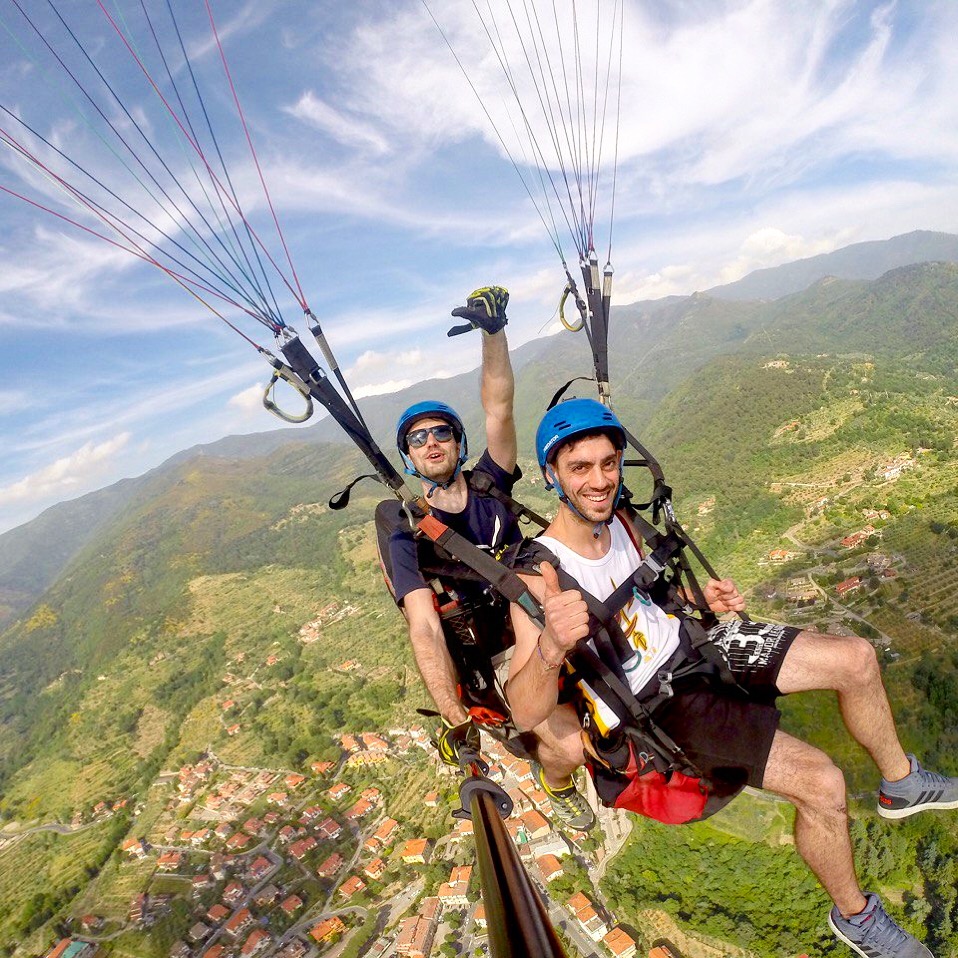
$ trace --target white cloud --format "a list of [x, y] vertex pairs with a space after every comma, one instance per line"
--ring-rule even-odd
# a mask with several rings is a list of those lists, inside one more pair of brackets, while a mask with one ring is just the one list
[[[651, 7], [631, 3], [627, 9], [618, 156], [623, 171], [638, 162], [645, 195], [656, 181], [664, 195], [689, 184], [717, 184], [752, 176], [766, 183], [790, 181], [802, 171], [838, 157], [878, 151], [891, 157], [958, 156], [958, 99], [952, 95], [957, 50], [955, 5], [926, 6], [913, 38], [898, 37], [908, 28], [894, 21], [892, 3], [875, 9], [869, 21], [854, 4], [841, 0], [814, 5], [752, 0], [738, 4], [698, 6], [683, 19], [681, 7], [668, 8], [673, 22], [665, 24]], [[387, 125], [414, 150], [433, 144], [449, 145], [479, 134], [500, 151], [498, 140], [454, 60], [418, 4], [365, 24], [351, 36], [343, 62], [350, 81], [343, 95], [354, 110]], [[512, 98], [471, 3], [448, 2], [436, 7], [438, 18], [507, 142], [515, 139], [512, 121], [503, 118], [503, 105]], [[531, 122], [541, 131], [537, 98], [525, 76], [522, 53], [502, 2], [493, 4]], [[613, 127], [608, 123], [604, 160], [611, 162]], [[934, 103], [933, 109], [914, 109], [917, 96]], [[558, 61], [558, 40], [546, 29], [547, 40]], [[579, 25], [589, 25], [593, 14], [580, 8]]]
[[264, 385], [255, 384], [232, 396], [228, 401], [229, 405], [240, 410], [245, 413], [258, 412], [263, 410], [263, 403]]
[[[352, 392], [356, 399], [373, 396], [394, 393], [413, 385], [419, 380], [417, 379], [406, 379], [402, 380], [395, 380], [383, 381], [360, 387]], [[445, 378], [437, 375], [435, 378]]]
[[379, 155], [388, 153], [390, 149], [388, 142], [375, 128], [352, 117], [326, 103], [312, 91], [306, 91], [293, 106], [284, 108], [285, 112], [328, 134], [338, 141], [346, 145], [359, 147]]
[[87, 488], [94, 482], [109, 472], [117, 455], [128, 443], [130, 435], [127, 431], [99, 444], [87, 443], [74, 452], [11, 484], [0, 488], [0, 506], [18, 502], [33, 502], [57, 498], [65, 498]]
[[[421, 349], [417, 347], [407, 350], [383, 351], [367, 350], [359, 355], [351, 368], [345, 373], [348, 382], [358, 384], [352, 390], [357, 398], [372, 396], [395, 392], [407, 387], [425, 378], [437, 375], [431, 367], [434, 357], [427, 357]], [[406, 377], [396, 376], [404, 372], [408, 373]]]

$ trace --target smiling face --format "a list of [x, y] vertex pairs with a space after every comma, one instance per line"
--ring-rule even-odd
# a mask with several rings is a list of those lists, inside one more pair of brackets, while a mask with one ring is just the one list
[[[455, 472], [458, 462], [460, 445], [454, 438], [444, 442], [439, 442], [431, 431], [425, 444], [418, 448], [408, 446], [408, 455], [418, 473], [427, 480], [438, 483], [448, 482]], [[433, 416], [427, 416], [413, 421], [406, 433], [416, 430], [448, 425], [447, 421]]]
[[605, 434], [597, 434], [567, 443], [560, 448], [553, 462], [553, 467], [560, 486], [570, 505], [589, 523], [599, 523], [608, 520], [613, 512], [620, 479], [622, 453]]

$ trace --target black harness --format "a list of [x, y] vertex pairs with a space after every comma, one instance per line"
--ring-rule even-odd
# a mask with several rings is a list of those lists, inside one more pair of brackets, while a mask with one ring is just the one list
[[[496, 689], [493, 659], [513, 646], [515, 642], [509, 610], [510, 602], [517, 602], [529, 611], [536, 612], [527, 589], [511, 569], [522, 542], [513, 544], [494, 554], [478, 547], [448, 527], [433, 538], [416, 534], [417, 564], [423, 577], [434, 592], [434, 601], [448, 649], [461, 684], [461, 691], [468, 704], [497, 714], [506, 722], [510, 711]], [[388, 563], [390, 538], [395, 531], [410, 531], [410, 522], [400, 502], [387, 499], [378, 505], [376, 511], [377, 546], [384, 577], [393, 596], [392, 573]], [[522, 523], [534, 522], [545, 528], [548, 522], [498, 488], [485, 472], [464, 471], [470, 493], [499, 500]]]
[[[580, 695], [573, 698], [596, 757], [615, 770], [621, 770], [629, 754], [627, 739], [631, 739], [662, 774], [676, 769], [695, 776], [700, 774], [683, 750], [655, 720], [656, 713], [678, 692], [703, 684], [719, 684], [739, 689], [724, 657], [709, 638], [708, 629], [716, 623], [693, 576], [685, 574], [683, 549], [686, 543], [673, 531], [661, 533], [634, 512], [631, 516], [651, 549], [630, 577], [603, 602], [588, 592], [570, 575], [559, 567], [558, 560], [545, 546], [527, 541], [515, 567], [536, 573], [543, 561], [555, 566], [561, 588], [579, 591], [589, 608], [591, 645], [584, 639], [566, 655], [564, 690], [583, 680], [600, 696], [620, 722], [613, 736], [603, 736]], [[680, 647], [655, 680], [637, 696], [630, 688], [622, 664], [635, 654], [618, 622], [618, 614], [637, 594], [648, 598], [680, 620]], [[682, 589], [683, 585], [697, 600], [692, 607]]]

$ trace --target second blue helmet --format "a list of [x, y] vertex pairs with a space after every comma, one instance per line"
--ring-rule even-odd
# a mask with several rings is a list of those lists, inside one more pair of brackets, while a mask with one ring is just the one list
[[551, 461], [559, 447], [565, 442], [583, 434], [599, 432], [607, 433], [619, 449], [625, 448], [627, 442], [625, 430], [618, 418], [608, 407], [593, 399], [579, 398], [561, 402], [546, 412], [537, 429], [535, 442], [538, 465], [543, 469]]

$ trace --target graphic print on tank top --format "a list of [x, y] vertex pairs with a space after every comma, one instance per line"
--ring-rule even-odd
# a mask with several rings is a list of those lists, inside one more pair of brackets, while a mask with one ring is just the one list
[[[634, 653], [623, 665], [631, 690], [638, 694], [670, 660], [679, 645], [679, 621], [656, 606], [645, 594], [635, 593], [630, 603], [619, 612], [619, 622]], [[544, 535], [536, 540], [556, 555], [562, 568], [576, 580], [583, 589], [602, 601], [609, 597], [620, 582], [627, 581], [642, 559], [617, 515], [610, 526], [611, 542], [608, 552], [599, 559], [590, 559], [582, 556], [552, 537]], [[618, 724], [618, 718], [601, 698], [583, 679], [579, 685], [601, 734], [606, 734]]]

